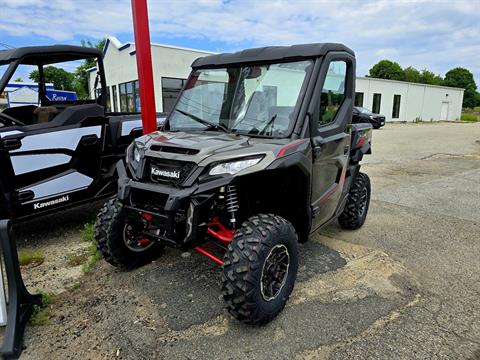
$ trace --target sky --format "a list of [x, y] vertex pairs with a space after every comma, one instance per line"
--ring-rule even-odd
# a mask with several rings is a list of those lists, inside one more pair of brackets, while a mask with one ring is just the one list
[[[255, 0], [179, 0], [175, 1], [149, 0], [149, 21], [152, 42], [219, 52], [229, 52], [252, 47], [319, 42], [336, 42], [343, 43], [355, 51], [357, 59], [357, 76], [364, 76], [375, 63], [382, 59], [397, 61], [403, 67], [413, 66], [419, 69], [426, 68], [443, 76], [449, 69], [459, 66], [467, 68], [472, 71], [480, 89], [480, 0], [418, 1], [373, 1]], [[62, 1], [52, 0], [0, 0], [0, 42], [14, 47], [51, 44], [79, 44], [82, 39], [94, 41], [112, 35], [117, 37], [122, 43], [134, 40], [130, 1], [91, 0]]]

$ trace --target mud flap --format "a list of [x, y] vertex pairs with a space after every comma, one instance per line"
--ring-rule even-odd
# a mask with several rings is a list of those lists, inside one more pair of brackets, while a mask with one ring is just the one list
[[11, 225], [10, 220], [0, 220], [0, 244], [6, 272], [8, 285], [7, 326], [5, 330], [3, 344], [1, 350], [1, 354], [4, 359], [15, 359], [19, 357], [23, 349], [23, 337], [26, 324], [34, 310], [34, 305], [41, 306], [41, 295], [33, 295], [29, 293], [24, 284], [21, 274], [16, 246], [11, 229]]

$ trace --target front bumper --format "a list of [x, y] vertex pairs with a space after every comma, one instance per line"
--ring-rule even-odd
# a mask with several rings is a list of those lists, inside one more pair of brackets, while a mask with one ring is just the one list
[[138, 219], [147, 216], [159, 231], [147, 234], [170, 245], [181, 247], [192, 247], [203, 239], [206, 232], [206, 225], [212, 217], [212, 210], [217, 191], [220, 187], [230, 184], [232, 180], [231, 176], [220, 177], [202, 184], [197, 184], [184, 188], [152, 183], [140, 182], [129, 178], [123, 161], [119, 161], [116, 166], [118, 177], [118, 199], [123, 203], [126, 216]]

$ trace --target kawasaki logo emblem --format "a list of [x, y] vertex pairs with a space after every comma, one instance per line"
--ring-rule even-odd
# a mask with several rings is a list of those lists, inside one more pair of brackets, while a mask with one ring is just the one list
[[151, 167], [151, 175], [154, 176], [158, 176], [170, 178], [175, 179], [180, 179], [180, 171], [176, 170], [172, 170], [160, 169], [155, 167]]
[[51, 200], [44, 202], [40, 202], [34, 203], [34, 210], [41, 209], [45, 207], [47, 207], [65, 202], [69, 201], [69, 195], [66, 195], [59, 198]]

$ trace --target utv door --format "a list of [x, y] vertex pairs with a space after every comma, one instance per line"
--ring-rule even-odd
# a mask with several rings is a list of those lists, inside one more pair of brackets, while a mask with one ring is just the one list
[[353, 57], [345, 53], [329, 53], [323, 59], [317, 84], [314, 94], [314, 100], [311, 104], [311, 129], [313, 156], [312, 177], [312, 211], [313, 217], [312, 230], [327, 222], [335, 215], [337, 209], [343, 198], [343, 187], [348, 161], [350, 141], [350, 127], [353, 104], [355, 64]]
[[104, 143], [105, 125], [106, 120], [103, 116], [103, 107], [95, 104], [90, 104], [71, 107], [58, 115], [59, 119], [55, 119], [50, 123], [19, 127], [1, 132], [2, 179], [4, 190], [8, 195], [10, 206], [10, 216], [17, 218], [50, 210], [77, 202], [92, 197], [100, 189], [98, 181], [101, 164], [101, 154]]

